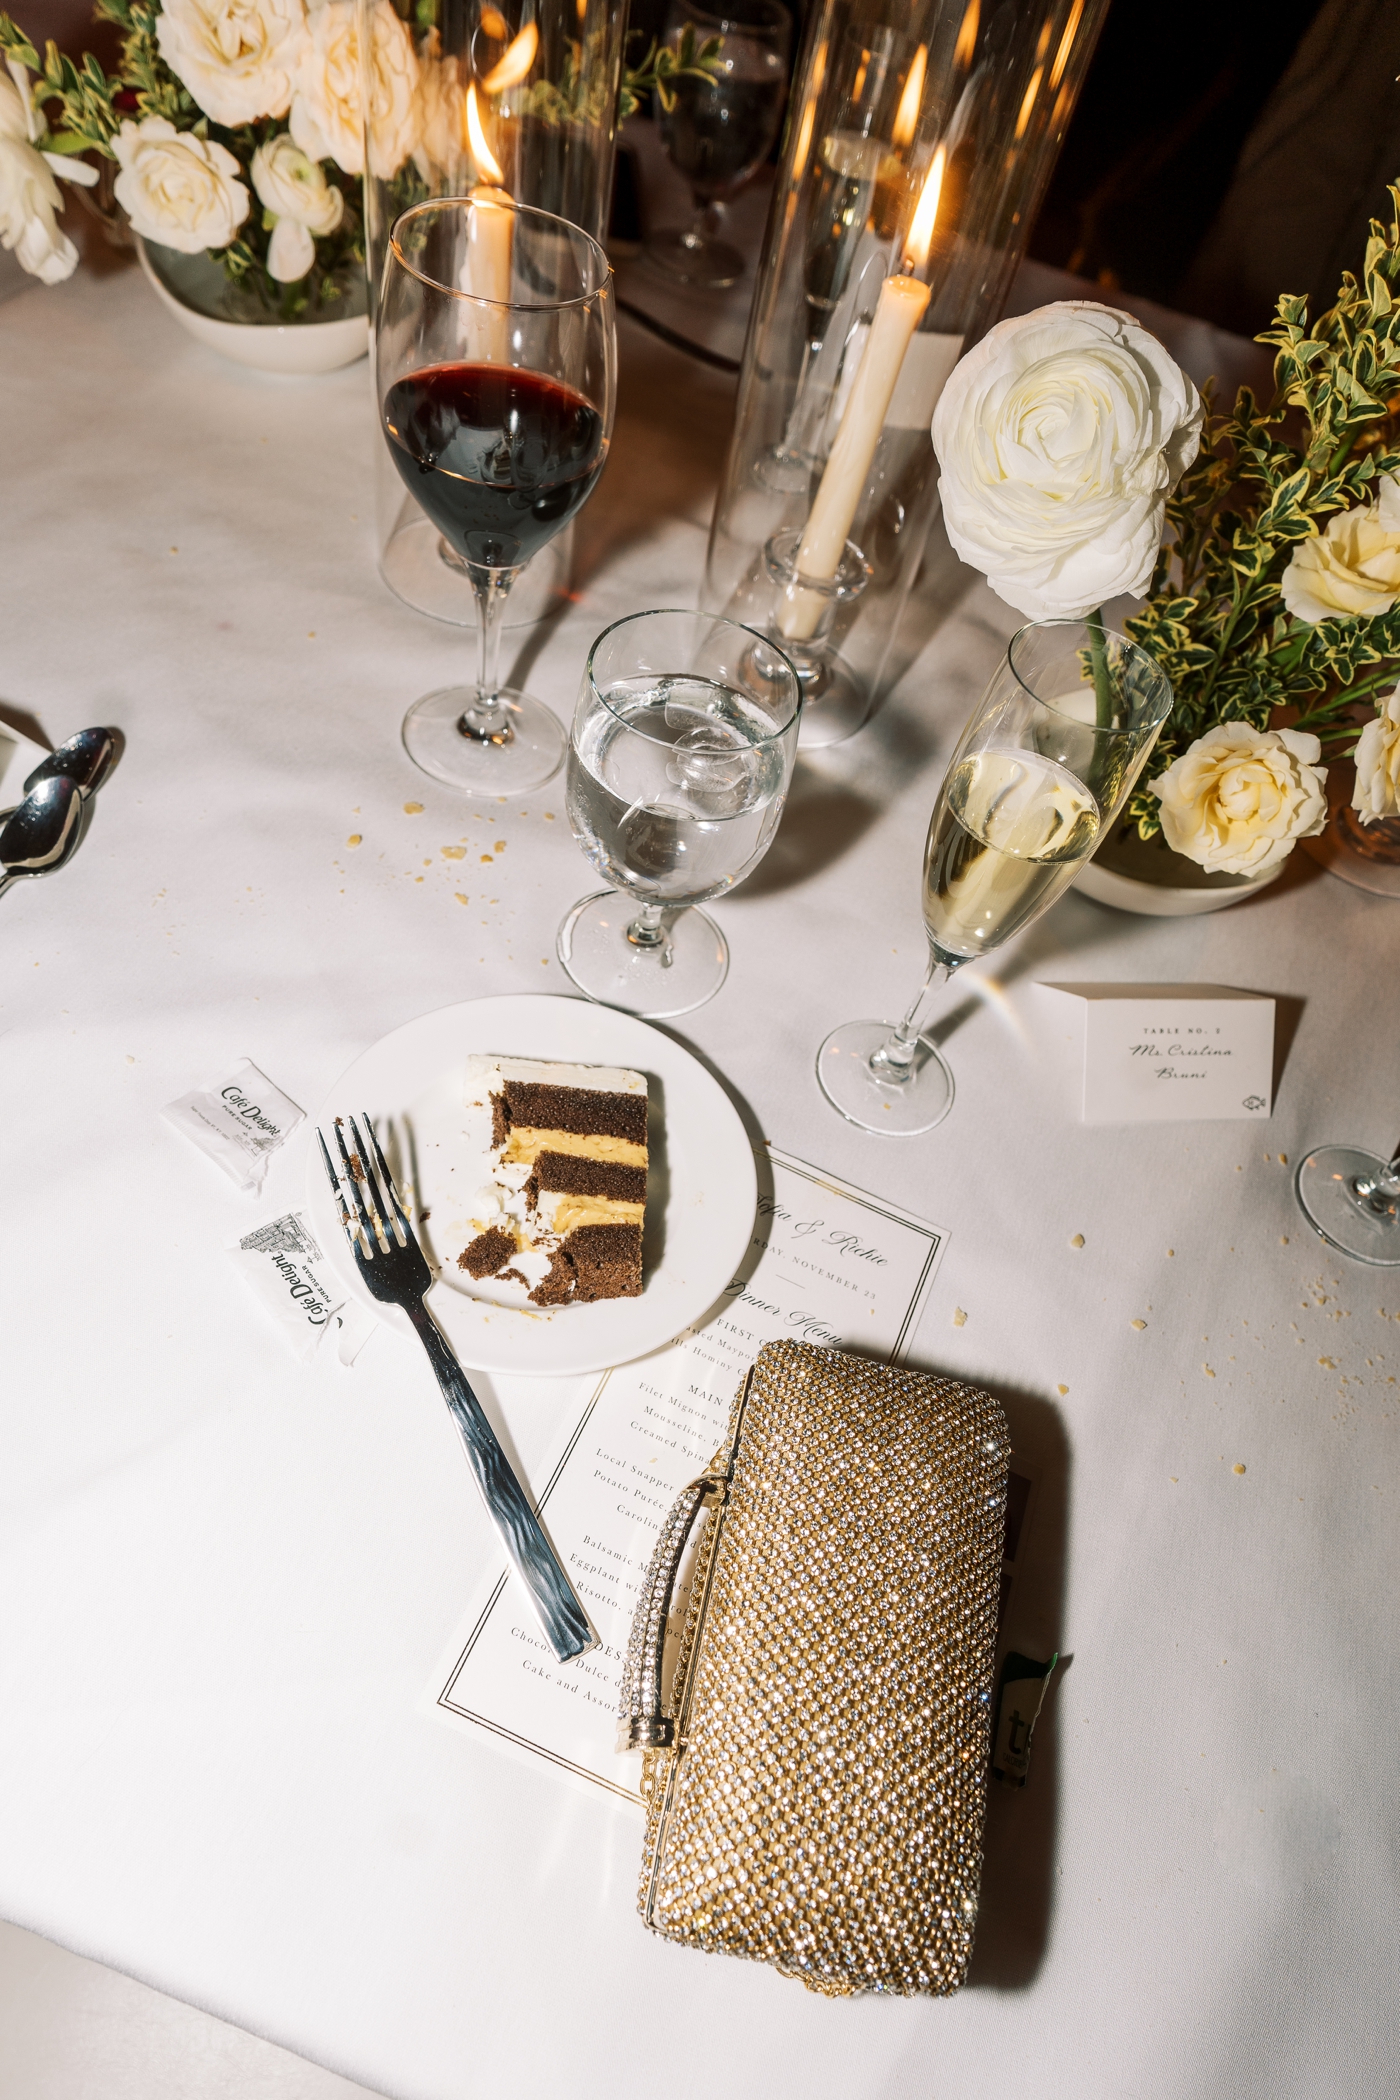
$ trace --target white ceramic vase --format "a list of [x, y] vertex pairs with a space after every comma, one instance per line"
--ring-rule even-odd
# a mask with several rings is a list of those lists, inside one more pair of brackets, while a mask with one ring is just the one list
[[[1116, 909], [1151, 916], [1169, 917], [1190, 916], [1220, 911], [1257, 894], [1277, 879], [1287, 862], [1256, 878], [1204, 874], [1194, 863], [1166, 848], [1162, 841], [1124, 840], [1120, 832], [1106, 841], [1099, 854], [1085, 865], [1074, 886], [1080, 893]], [[1101, 855], [1111, 854], [1114, 865], [1107, 865]]]
[[233, 361], [265, 372], [291, 376], [304, 376], [336, 370], [368, 354], [369, 325], [366, 313], [290, 325], [241, 323], [197, 311], [177, 298], [154, 267], [145, 242], [138, 236], [136, 246], [141, 268], [163, 306], [192, 337]]

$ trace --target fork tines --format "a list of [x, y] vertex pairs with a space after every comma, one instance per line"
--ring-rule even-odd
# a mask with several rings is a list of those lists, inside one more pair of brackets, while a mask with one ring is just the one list
[[[324, 1164], [349, 1242], [370, 1259], [381, 1245], [386, 1252], [392, 1247], [416, 1244], [412, 1229], [368, 1114], [363, 1112], [360, 1120], [348, 1119], [354, 1153], [346, 1147], [343, 1118], [334, 1118], [335, 1143], [343, 1166], [343, 1177], [337, 1174], [323, 1132], [317, 1131]], [[349, 1191], [354, 1210], [353, 1219], [342, 1189], [342, 1180]], [[395, 1229], [385, 1221], [392, 1214]]]

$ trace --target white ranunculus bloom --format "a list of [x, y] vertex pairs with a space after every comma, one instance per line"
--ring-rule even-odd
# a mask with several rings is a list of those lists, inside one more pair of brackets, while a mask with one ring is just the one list
[[234, 127], [287, 112], [292, 92], [291, 76], [304, 33], [305, 12], [302, 0], [165, 0], [155, 29], [161, 57], [194, 98], [200, 110], [218, 124]]
[[[290, 118], [291, 136], [313, 160], [331, 159], [347, 173], [362, 173], [364, 160], [361, 71], [356, 0], [325, 0], [311, 9], [296, 74]], [[387, 177], [395, 173], [417, 144], [419, 68], [412, 40], [389, 0], [374, 0], [371, 16], [373, 36], [369, 70], [371, 77], [371, 120], [376, 174]]]
[[315, 244], [311, 233], [300, 221], [281, 217], [273, 228], [268, 248], [267, 267], [271, 276], [281, 282], [290, 283], [298, 282], [308, 274], [315, 261]]
[[1281, 590], [1286, 608], [1296, 619], [1312, 625], [1325, 619], [1374, 616], [1389, 611], [1400, 597], [1400, 490], [1393, 475], [1380, 478], [1377, 502], [1334, 515], [1321, 534], [1297, 545], [1282, 579]]
[[1352, 803], [1364, 825], [1400, 814], [1400, 685], [1379, 706], [1377, 717], [1365, 725], [1355, 750], [1356, 780]]
[[121, 169], [113, 188], [137, 235], [184, 253], [223, 249], [233, 241], [251, 206], [248, 191], [236, 178], [241, 164], [226, 148], [189, 132], [178, 132], [166, 118], [147, 117], [138, 124], [126, 119], [111, 143]]
[[1197, 390], [1157, 340], [1130, 316], [1092, 302], [1058, 302], [1000, 323], [956, 365], [933, 414], [932, 435], [941, 470], [942, 503], [950, 539], [961, 559], [983, 572], [1003, 600], [1033, 618], [1081, 617], [1119, 594], [1145, 594], [1160, 546], [1166, 497], [1198, 452], [1203, 411]]
[[1210, 871], [1260, 876], [1274, 869], [1289, 855], [1296, 840], [1320, 833], [1327, 819], [1326, 768], [1318, 764], [1322, 747], [1315, 735], [1291, 729], [1260, 731], [1242, 722], [1225, 722], [1207, 731], [1150, 787], [1159, 798], [1162, 830], [1170, 847]]

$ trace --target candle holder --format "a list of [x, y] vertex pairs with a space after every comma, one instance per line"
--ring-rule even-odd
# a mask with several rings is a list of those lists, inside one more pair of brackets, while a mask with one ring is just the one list
[[[367, 268], [372, 325], [392, 228], [400, 214], [427, 199], [494, 192], [565, 219], [602, 243], [610, 200], [618, 94], [627, 22], [626, 0], [393, 0], [413, 40], [417, 67], [411, 124], [388, 135], [367, 124], [364, 183]], [[376, 446], [376, 542], [380, 574], [398, 597], [415, 610], [469, 629], [477, 624], [476, 600], [464, 565], [400, 481], [382, 445]], [[530, 625], [566, 601], [572, 565], [573, 526], [544, 549], [510, 598], [507, 627]], [[359, 43], [366, 80], [364, 106], [372, 112], [384, 99], [373, 83], [373, 19], [382, 0], [359, 0]]]
[[[799, 739], [800, 748], [815, 748], [844, 740], [862, 725], [869, 701], [864, 687], [851, 673], [838, 653], [838, 627], [851, 619], [855, 605], [870, 582], [872, 571], [858, 546], [848, 540], [833, 578], [809, 577], [797, 566], [801, 529], [790, 526], [773, 535], [764, 545], [760, 559], [734, 594], [730, 616], [761, 633], [751, 652], [757, 670], [771, 676], [784, 661], [796, 671], [804, 698]], [[789, 635], [790, 626], [803, 631]]]
[[[794, 564], [813, 620], [852, 546], [869, 572], [863, 589], [834, 607], [821, 644], [829, 670], [846, 682], [835, 741], [866, 722], [913, 657], [907, 609], [937, 505], [937, 466], [929, 432], [934, 406], [958, 358], [999, 316], [1070, 119], [1108, 0], [916, 0], [895, 24], [878, 20], [878, 0], [819, 0], [808, 17], [742, 370], [735, 431], [715, 512], [701, 605], [743, 620], [772, 545], [795, 533]], [[812, 645], [790, 607], [784, 648]]]

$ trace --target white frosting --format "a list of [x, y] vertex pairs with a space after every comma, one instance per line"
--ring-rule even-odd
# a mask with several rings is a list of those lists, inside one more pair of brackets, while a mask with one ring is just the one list
[[478, 1055], [466, 1059], [466, 1094], [469, 1105], [481, 1099], [476, 1089], [497, 1090], [503, 1081], [575, 1087], [592, 1090], [646, 1095], [648, 1082], [643, 1074], [621, 1068], [600, 1067]]

